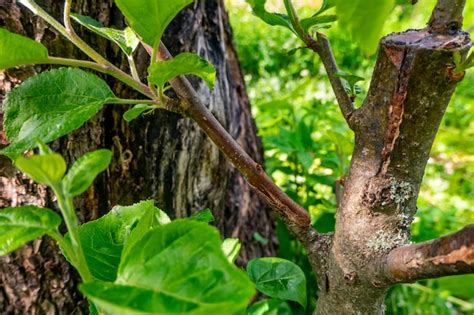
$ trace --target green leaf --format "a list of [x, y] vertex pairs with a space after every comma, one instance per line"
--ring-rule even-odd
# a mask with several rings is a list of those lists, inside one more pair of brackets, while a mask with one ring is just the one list
[[254, 293], [252, 284], [244, 273], [228, 262], [222, 251], [220, 237], [217, 230], [205, 223], [189, 220], [176, 220], [166, 225], [158, 227], [149, 232], [132, 248], [130, 252], [121, 262], [119, 270], [119, 275], [115, 284], [99, 282], [85, 284], [81, 286], [81, 291], [99, 307], [109, 314], [168, 314], [172, 313], [201, 314], [222, 314], [223, 309], [225, 314], [243, 314], [247, 304]]
[[84, 192], [93, 182], [96, 176], [107, 168], [112, 158], [112, 152], [109, 150], [101, 149], [86, 154], [77, 160], [73, 165], [63, 180], [63, 188], [65, 193], [71, 197], [77, 196]]
[[247, 270], [251, 280], [255, 283], [258, 290], [270, 297], [284, 300], [288, 300], [297, 302], [304, 307], [306, 307], [306, 279], [304, 274], [300, 267], [286, 259], [267, 257], [254, 259], [248, 263]]
[[329, 23], [333, 22], [337, 19], [335, 15], [329, 15], [319, 16], [315, 15], [315, 16], [308, 18], [302, 19], [300, 23], [303, 28], [307, 31], [312, 27], [317, 25]]
[[140, 40], [136, 34], [130, 27], [126, 27], [124, 30], [125, 41], [127, 46], [132, 48], [134, 51], [136, 48], [140, 44]]
[[125, 242], [127, 241], [133, 230], [148, 210], [158, 216], [160, 210], [154, 207], [153, 201], [143, 201], [131, 206], [115, 206], [109, 213], [97, 220], [86, 223], [79, 227], [79, 238], [85, 255], [86, 261], [92, 274], [95, 279], [106, 281], [115, 281], [117, 272]]
[[395, 0], [355, 0], [351, 1], [343, 0], [336, 0], [336, 10], [339, 22], [341, 27], [349, 30], [353, 39], [361, 48], [365, 55], [370, 55], [374, 53], [377, 47], [378, 42], [381, 36], [384, 24], [395, 5]]
[[26, 37], [7, 31], [6, 29], [0, 28], [0, 70], [18, 66], [46, 62], [48, 59], [48, 51], [46, 47], [35, 41]]
[[148, 70], [149, 74], [148, 80], [162, 89], [166, 82], [179, 75], [187, 75], [189, 74], [197, 76], [201, 78], [206, 82], [210, 89], [214, 88], [214, 84], [216, 73], [214, 66], [204, 59], [193, 53], [181, 53], [172, 59], [163, 61], [159, 61], [151, 65]]
[[226, 238], [222, 243], [222, 248], [225, 255], [229, 261], [229, 262], [234, 263], [239, 253], [241, 248], [241, 244], [238, 238]]
[[54, 153], [48, 153], [50, 154], [37, 155], [27, 158], [20, 155], [15, 161], [15, 166], [20, 170], [26, 174], [36, 182], [41, 184], [45, 184], [51, 187], [55, 186], [60, 182], [66, 171], [66, 163], [64, 159], [60, 154]]
[[136, 104], [135, 106], [128, 110], [124, 113], [123, 117], [125, 121], [129, 122], [135, 119], [141, 114], [146, 111], [149, 111], [155, 109], [155, 107], [151, 105], [143, 104]]
[[184, 7], [193, 2], [193, 0], [116, 0], [115, 2], [126, 18], [134, 31], [149, 45], [154, 46], [159, 42], [166, 28], [173, 19]]
[[278, 13], [274, 13], [268, 12], [265, 8], [265, 4], [267, 0], [245, 0], [251, 7], [254, 14], [266, 23], [273, 26], [281, 26], [285, 27], [289, 29], [296, 34], [287, 15]]
[[260, 233], [256, 232], [253, 235], [253, 237], [255, 240], [263, 245], [267, 245], [269, 242], [269, 240], [261, 235]]
[[61, 222], [60, 216], [51, 210], [44, 208], [39, 208], [35, 206], [21, 206], [23, 207], [11, 208], [7, 208], [0, 210], [0, 255], [5, 255], [15, 250], [29, 242], [53, 231], [56, 231]]
[[113, 93], [103, 80], [92, 74], [79, 69], [67, 68], [62, 68], [41, 73], [29, 79], [8, 93], [3, 105], [4, 115], [4, 128], [11, 145], [4, 149], [0, 153], [14, 157], [29, 149], [34, 147], [38, 139], [46, 143], [54, 140], [78, 128], [97, 113], [108, 99], [114, 97]]
[[121, 49], [126, 55], [131, 55], [138, 45], [139, 41], [130, 39], [132, 33], [128, 32], [127, 34], [123, 31], [111, 28], [104, 27], [101, 23], [88, 16], [84, 16], [79, 14], [74, 14], [74, 13], [70, 16], [77, 22], [88, 29], [97, 34], [108, 39], [118, 45]]
[[366, 79], [346, 72], [340, 71], [335, 74], [335, 76], [344, 79], [343, 84], [345, 89], [347, 93], [351, 94], [351, 96], [355, 96], [355, 95], [360, 93], [361, 89], [355, 84], [360, 81], [364, 81]]
[[190, 219], [191, 219], [207, 223], [213, 222], [215, 219], [213, 215], [211, 210], [209, 208], [205, 208], [207, 209], [202, 210], [191, 215]]
[[247, 315], [292, 315], [293, 313], [290, 307], [287, 302], [275, 299], [267, 299], [258, 302], [252, 305], [247, 311]]
[[130, 251], [136, 244], [139, 241], [151, 230], [157, 226], [167, 224], [171, 222], [171, 221], [167, 214], [161, 210], [153, 206], [154, 202], [152, 201], [148, 201], [145, 203], [141, 202], [146, 208], [144, 214], [134, 229], [133, 229], [125, 243], [122, 253], [122, 260], [126, 257]]
[[323, 0], [323, 2], [320, 8], [316, 14], [314, 16], [319, 15], [328, 10], [336, 6], [336, 0]]
[[348, 73], [346, 72], [340, 71], [336, 73], [336, 77], [339, 77], [344, 79], [349, 83], [351, 87], [355, 85], [356, 83], [360, 81], [364, 81], [365, 79], [359, 76]]

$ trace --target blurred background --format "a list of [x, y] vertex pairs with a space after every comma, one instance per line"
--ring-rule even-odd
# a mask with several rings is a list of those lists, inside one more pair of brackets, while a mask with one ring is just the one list
[[[336, 203], [334, 189], [335, 181], [344, 176], [348, 170], [353, 144], [353, 135], [342, 118], [324, 71], [318, 57], [307, 49], [292, 50], [302, 45], [287, 29], [267, 25], [251, 14], [250, 7], [242, 0], [227, 0], [227, 6], [241, 63], [259, 132], [265, 148], [266, 168], [277, 183], [293, 198], [309, 210], [314, 225], [319, 231], [326, 232], [334, 230]], [[412, 241], [417, 242], [431, 239], [453, 232], [474, 221], [474, 70], [470, 70], [458, 87], [442, 123], [428, 163], [418, 204], [418, 214], [412, 225]], [[474, 314], [474, 274], [430, 280], [392, 288], [387, 296], [387, 314]], [[352, 43], [349, 33], [336, 24], [324, 31], [330, 38], [337, 61], [341, 70], [363, 77], [365, 81], [358, 83], [362, 91], [355, 102], [359, 107], [368, 88], [376, 56], [364, 56], [359, 47]], [[385, 24], [383, 34], [424, 27], [434, 6], [434, 0], [422, 0], [414, 7], [407, 1], [400, 1]], [[300, 246], [288, 233], [282, 224], [278, 224], [279, 256], [296, 262], [306, 271], [310, 283], [315, 283], [314, 276]], [[301, 15], [309, 16], [321, 6], [320, 0], [300, 0], [294, 2]], [[467, 0], [464, 28], [474, 35], [474, 0]], [[283, 13], [282, 0], [269, 0], [266, 7], [270, 10]], [[317, 290], [315, 285], [308, 292], [311, 309], [315, 307]], [[291, 305], [294, 314], [305, 314], [297, 305]], [[261, 236], [255, 235], [257, 241], [266, 242]]]

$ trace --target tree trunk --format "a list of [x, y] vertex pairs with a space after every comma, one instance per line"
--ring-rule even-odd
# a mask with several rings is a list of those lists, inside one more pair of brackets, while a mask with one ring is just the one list
[[[436, 252], [451, 246], [450, 252], [461, 248], [464, 244], [449, 241], [436, 243], [437, 249], [430, 253], [415, 249], [401, 259], [397, 260], [397, 265], [394, 269], [392, 259], [402, 255], [395, 254], [409, 242], [411, 223], [416, 212], [416, 202], [425, 168], [434, 138], [456, 85], [463, 75], [454, 73], [453, 54], [457, 50], [465, 55], [471, 44], [468, 34], [455, 29], [441, 35], [429, 27], [422, 30], [413, 30], [389, 35], [382, 39], [370, 89], [362, 107], [352, 114], [356, 142], [349, 173], [345, 183], [343, 198], [337, 212], [336, 230], [334, 234], [321, 236], [319, 241], [312, 245], [310, 256], [317, 274], [320, 289], [316, 314], [384, 314], [384, 297], [390, 285], [400, 282], [413, 281], [420, 278], [402, 278], [396, 271], [417, 269], [422, 254], [440, 268], [448, 261], [434, 260]], [[453, 265], [449, 267], [462, 272], [462, 264]], [[473, 237], [472, 228], [463, 232], [465, 236]], [[435, 277], [426, 268], [424, 277]]]
[[[116, 204], [127, 205], [143, 199], [154, 199], [157, 205], [174, 217], [184, 217], [207, 207], [213, 210], [217, 225], [225, 237], [238, 237], [244, 244], [239, 260], [241, 264], [254, 257], [274, 254], [273, 229], [272, 219], [264, 205], [236, 170], [228, 164], [220, 152], [192, 121], [175, 114], [161, 111], [138, 119], [129, 124], [122, 119], [123, 109], [106, 108], [79, 130], [54, 143], [53, 148], [63, 154], [70, 163], [88, 151], [100, 147], [113, 148], [114, 159], [108, 171], [97, 179], [95, 183], [76, 203], [80, 219], [84, 221], [96, 218]], [[261, 144], [257, 135], [236, 53], [232, 43], [232, 35], [222, 0], [197, 1], [184, 11], [170, 26], [165, 36], [165, 43], [173, 54], [183, 51], [195, 51], [216, 65], [218, 75], [215, 89], [211, 92], [198, 81], [192, 81], [202, 100], [242, 147], [258, 162], [262, 162]], [[53, 241], [43, 238], [0, 260], [0, 309], [2, 314], [73, 314], [86, 312], [87, 304], [76, 290], [77, 275], [62, 257]], [[32, 17], [26, 9], [12, 0], [0, 0], [0, 27], [37, 39], [46, 45], [53, 56], [85, 58], [81, 53], [37, 17]], [[14, 169], [8, 159], [0, 156], [0, 207], [34, 204], [54, 208], [53, 197], [44, 187], [36, 185]], [[99, 1], [75, 1], [73, 11], [92, 16], [106, 25], [124, 29], [125, 24], [122, 16], [112, 1], [103, 0]], [[79, 34], [121, 68], [126, 69], [127, 65], [118, 48], [76, 26]], [[0, 73], [0, 91], [4, 94], [16, 84], [42, 69], [32, 66]], [[45, 0], [40, 4], [58, 19], [62, 11], [62, 1]], [[140, 49], [135, 54], [140, 73], [144, 79], [149, 58], [144, 50]], [[117, 95], [136, 97], [135, 93], [119, 83], [109, 80]], [[265, 246], [255, 241], [253, 237], [255, 231], [271, 241]], [[8, 144], [0, 131], [0, 147]]]

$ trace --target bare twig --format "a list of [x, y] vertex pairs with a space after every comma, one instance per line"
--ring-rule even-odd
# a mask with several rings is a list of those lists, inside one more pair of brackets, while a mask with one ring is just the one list
[[319, 55], [324, 66], [334, 92], [341, 111], [344, 117], [351, 128], [354, 129], [354, 124], [351, 120], [351, 116], [355, 109], [352, 101], [345, 89], [341, 78], [335, 75], [339, 72], [329, 40], [323, 33], [317, 33], [317, 41], [302, 28], [297, 14], [294, 8], [291, 0], [285, 0], [284, 2], [292, 25], [296, 32], [299, 38], [303, 40], [307, 46]]
[[101, 64], [94, 62], [89, 61], [72, 59], [57, 57], [49, 57], [43, 64], [49, 64], [62, 65], [76, 67], [86, 68], [90, 69], [106, 74], [110, 75], [128, 85], [133, 88], [137, 91], [146, 96], [152, 99], [157, 99], [153, 92], [149, 87], [139, 81], [135, 80], [127, 74], [115, 67], [110, 67], [107, 65]]
[[351, 121], [351, 117], [355, 109], [351, 99], [344, 87], [342, 79], [336, 75], [339, 71], [330, 43], [328, 39], [325, 35], [321, 33], [317, 33], [317, 43], [311, 42], [307, 43], [309, 47], [319, 55], [324, 66], [333, 90], [340, 108], [341, 112], [351, 128], [353, 128], [353, 124]]
[[[260, 165], [253, 160], [240, 146], [222, 126], [205, 105], [201, 101], [198, 95], [190, 83], [183, 75], [170, 81], [171, 85], [182, 101], [184, 113], [196, 122], [232, 163], [245, 177], [251, 186], [253, 186], [260, 195], [282, 218], [292, 232], [303, 242], [307, 241], [307, 233], [311, 230], [310, 218], [307, 212], [290, 198], [273, 182]], [[157, 52], [157, 59], [164, 60], [172, 58], [166, 47], [162, 43]], [[149, 45], [144, 45], [150, 55], [152, 53], [152, 49]]]
[[400, 247], [393, 250], [388, 254], [384, 271], [385, 275], [391, 284], [398, 283], [413, 282], [418, 280], [459, 274], [474, 273], [474, 224], [471, 224], [459, 231], [450, 235], [433, 240], [417, 244]]

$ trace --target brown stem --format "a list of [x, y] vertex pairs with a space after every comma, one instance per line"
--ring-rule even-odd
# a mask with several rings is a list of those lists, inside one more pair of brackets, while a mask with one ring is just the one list
[[[261, 165], [255, 162], [239, 145], [223, 127], [206, 106], [201, 101], [198, 95], [188, 80], [183, 76], [179, 76], [169, 82], [183, 103], [182, 107], [184, 113], [196, 122], [231, 162], [246, 178], [250, 185], [254, 187], [263, 198], [282, 218], [288, 227], [302, 242], [306, 242], [308, 233], [312, 231], [310, 218], [306, 210], [296, 203], [283, 192], [270, 178], [264, 171]], [[156, 57], [161, 60], [166, 60], [172, 58], [165, 46], [161, 44]], [[145, 45], [146, 50], [151, 54], [152, 48]]]
[[344, 117], [352, 129], [354, 129], [354, 122], [350, 120], [355, 109], [353, 103], [345, 89], [341, 78], [336, 75], [339, 70], [328, 38], [323, 33], [317, 33], [317, 42], [309, 36], [305, 36], [305, 41], [308, 47], [314, 51], [319, 55], [324, 66], [341, 111]]
[[463, 16], [463, 11], [466, 1], [467, 0], [438, 0], [436, 5], [431, 16], [429, 23], [428, 28], [431, 33], [440, 34], [445, 34], [458, 31], [462, 28]]
[[474, 223], [457, 232], [437, 239], [417, 244], [400, 247], [393, 250], [389, 253], [384, 268], [385, 274], [390, 283], [400, 283], [413, 282], [418, 280], [459, 274], [474, 273]]

